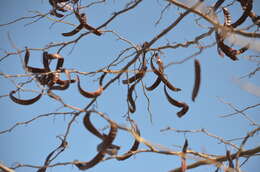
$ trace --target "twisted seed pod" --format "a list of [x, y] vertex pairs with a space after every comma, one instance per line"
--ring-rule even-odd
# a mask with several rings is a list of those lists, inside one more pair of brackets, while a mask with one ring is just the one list
[[[158, 76], [155, 81], [151, 86], [147, 87], [145, 87], [147, 91], [151, 91], [158, 87], [160, 84], [162, 80], [161, 80], [159, 76]], [[159, 70], [162, 74], [164, 71], [164, 69], [162, 59], [161, 61], [160, 56], [156, 55], [157, 57], [157, 63], [159, 67]]]
[[176, 91], [181, 91], [181, 89], [179, 88], [174, 87], [165, 77], [164, 74], [155, 68], [153, 62], [152, 57], [150, 61], [151, 67], [153, 71], [161, 80], [167, 87], [173, 91], [174, 91], [178, 92]]
[[199, 91], [201, 79], [201, 70], [200, 63], [196, 58], [194, 62], [195, 74], [195, 78], [194, 85], [192, 93], [192, 101], [195, 101], [195, 97], [196, 98]]
[[251, 0], [239, 0], [240, 3], [242, 8], [244, 11], [243, 13], [237, 21], [230, 25], [234, 28], [235, 28], [243, 23], [244, 23], [244, 22], [250, 14], [251, 11], [253, 7], [253, 1]]
[[157, 78], [154, 83], [150, 86], [149, 87], [145, 87], [147, 91], [151, 91], [158, 87], [160, 85], [161, 81], [160, 77], [157, 77]]
[[[90, 120], [90, 116], [91, 114], [90, 112], [86, 112], [86, 113], [83, 119], [83, 123], [86, 129], [94, 135], [101, 139], [103, 141], [107, 136], [108, 135], [102, 134], [94, 127], [94, 126]], [[106, 153], [111, 154], [109, 155], [114, 155], [114, 154], [118, 152], [116, 151], [120, 149], [120, 146], [115, 145], [111, 144], [107, 149]], [[104, 144], [104, 142], [103, 142], [97, 146], [97, 150], [99, 151], [103, 150]]]
[[229, 27], [230, 25], [231, 27], [231, 22], [232, 22], [230, 13], [229, 13], [228, 9], [224, 7], [223, 9], [222, 7], [222, 9], [224, 16], [224, 25]]
[[145, 73], [147, 68], [143, 69], [141, 69], [138, 73], [131, 77], [126, 80], [121, 81], [124, 83], [122, 84], [128, 84], [132, 83], [137, 80], [143, 78], [143, 77]]
[[136, 111], [136, 107], [135, 102], [132, 96], [134, 90], [136, 85], [138, 82], [134, 83], [128, 90], [128, 95], [127, 96], [129, 104], [129, 110], [132, 114], [133, 113]]
[[62, 33], [63, 36], [72, 36], [78, 33], [83, 27], [83, 25], [81, 24], [76, 27], [76, 28], [71, 31], [66, 33]]
[[28, 72], [35, 73], [45, 73], [48, 71], [44, 68], [37, 68], [29, 66], [28, 65], [30, 54], [30, 52], [28, 48], [26, 46], [26, 51], [25, 55], [24, 60], [25, 67]]
[[145, 56], [143, 56], [142, 66], [140, 70], [133, 76], [127, 79], [122, 81], [124, 85], [125, 84], [129, 84], [134, 82], [138, 80], [141, 80], [144, 76], [147, 70], [146, 62], [145, 60]]
[[110, 131], [108, 135], [103, 141], [103, 150], [100, 151], [91, 161], [87, 162], [77, 162], [76, 160], [75, 165], [81, 170], [85, 170], [91, 168], [97, 164], [102, 160], [106, 153], [106, 149], [111, 145], [116, 136], [117, 132], [117, 126], [113, 121], [109, 120], [108, 122], [110, 123]]
[[189, 106], [184, 102], [180, 102], [170, 97], [171, 96], [167, 93], [166, 86], [164, 86], [164, 92], [168, 101], [168, 102], [177, 107], [182, 108], [181, 111], [177, 112], [177, 116], [180, 117], [181, 117], [186, 114], [189, 109]]
[[95, 98], [102, 94], [103, 90], [103, 89], [102, 85], [99, 85], [99, 89], [93, 92], [88, 92], [83, 90], [80, 85], [80, 80], [78, 76], [77, 75], [78, 87], [80, 94], [87, 98]]
[[18, 104], [25, 105], [30, 105], [34, 103], [40, 99], [43, 93], [43, 91], [38, 95], [35, 97], [31, 99], [20, 99], [16, 98], [13, 94], [17, 91], [11, 91], [9, 94], [10, 99], [14, 102]]

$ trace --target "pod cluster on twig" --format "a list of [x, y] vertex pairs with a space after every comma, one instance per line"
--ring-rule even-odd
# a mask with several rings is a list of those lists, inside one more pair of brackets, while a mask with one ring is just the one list
[[[156, 79], [151, 86], [145, 86], [146, 91], [152, 91], [155, 89], [162, 83], [164, 84], [164, 92], [169, 103], [177, 107], [182, 108], [177, 114], [178, 117], [181, 117], [185, 115], [189, 109], [189, 106], [184, 102], [180, 102], [172, 98], [168, 93], [166, 88], [167, 88], [175, 92], [177, 92], [181, 91], [181, 88], [176, 87], [171, 83], [169, 81], [166, 77], [164, 73], [164, 67], [163, 62], [158, 54], [159, 53], [154, 53], [150, 59], [150, 66], [153, 72], [157, 77]], [[129, 112], [134, 113], [136, 110], [135, 100], [134, 100], [132, 95], [135, 88], [138, 83], [142, 80], [145, 75], [145, 73], [147, 70], [145, 58], [145, 52], [144, 54], [141, 67], [135, 75], [127, 79], [122, 81], [123, 84], [128, 84], [129, 86], [128, 87], [127, 100], [129, 104], [128, 108]], [[195, 78], [194, 87], [192, 93], [192, 100], [194, 101], [198, 94], [200, 85], [201, 77], [201, 73], [200, 62], [197, 60], [194, 61], [195, 74]], [[158, 69], [155, 67], [153, 61], [154, 57], [156, 57], [158, 68]]]
[[[232, 24], [231, 15], [227, 8], [222, 8], [222, 9], [224, 16], [224, 26], [225, 26], [231, 29], [235, 28], [244, 23], [247, 18], [250, 17], [251, 17], [254, 23], [257, 22], [259, 22], [256, 16], [252, 11], [252, 0], [239, 0], [240, 3], [243, 10], [243, 14], [233, 23]], [[238, 60], [237, 55], [239, 55], [243, 53], [249, 49], [248, 45], [245, 46], [239, 49], [238, 50], [231, 47], [224, 43], [226, 36], [229, 33], [220, 33], [216, 32], [215, 35], [217, 44], [217, 48], [219, 53], [223, 58], [224, 54], [232, 60], [234, 61]]]
[[[76, 79], [71, 79], [70, 73], [68, 69], [63, 68], [64, 59], [61, 55], [56, 53], [52, 54], [49, 53], [45, 51], [43, 52], [42, 57], [43, 68], [39, 68], [33, 67], [28, 65], [30, 56], [30, 52], [29, 48], [26, 47], [26, 51], [24, 59], [24, 65], [26, 70], [31, 73], [36, 75], [35, 76], [36, 80], [43, 86], [48, 86], [47, 93], [50, 97], [55, 99], [57, 100], [61, 100], [60, 97], [53, 93], [52, 90], [60, 90], [60, 91], [68, 89], [71, 83], [79, 82], [78, 83], [78, 89], [81, 95], [82, 95], [87, 98], [94, 98], [100, 95], [103, 91], [102, 83], [106, 73], [105, 73], [100, 77], [99, 84], [99, 89], [96, 91], [92, 92], [88, 92], [82, 89], [80, 85], [80, 81], [78, 75]], [[40, 94], [35, 97], [31, 99], [20, 99], [14, 96], [14, 94], [19, 90], [14, 90], [9, 93], [9, 95], [10, 99], [16, 103], [23, 105], [30, 105], [36, 102], [40, 99], [43, 94], [43, 89]], [[52, 72], [49, 65], [51, 61], [56, 59], [57, 60], [56, 69]], [[60, 75], [61, 73], [65, 73], [67, 79], [65, 80], [60, 79]]]
[[[117, 155], [118, 151], [120, 148], [120, 146], [114, 145], [113, 142], [117, 135], [118, 127], [118, 125], [113, 121], [106, 116], [102, 115], [100, 116], [102, 117], [109, 122], [110, 126], [110, 131], [107, 135], [105, 134], [101, 134], [95, 127], [92, 123], [90, 119], [90, 115], [92, 114], [89, 110], [85, 115], [83, 121], [83, 123], [86, 129], [91, 133], [103, 141], [98, 145], [97, 146], [97, 150], [98, 152], [96, 156], [89, 161], [85, 162], [75, 161], [75, 165], [81, 170], [85, 170], [91, 168], [97, 164], [102, 161], [106, 154], [113, 155], [115, 155], [117, 160], [121, 161], [130, 158], [133, 154], [133, 152], [137, 150], [139, 146], [139, 141], [135, 139], [135, 140], [130, 150], [122, 155]], [[136, 124], [132, 120], [133, 128], [134, 132], [138, 135], [140, 135], [140, 132]]]

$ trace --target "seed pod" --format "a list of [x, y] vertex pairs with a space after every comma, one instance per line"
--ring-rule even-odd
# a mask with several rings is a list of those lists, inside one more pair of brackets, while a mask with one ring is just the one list
[[195, 74], [195, 78], [194, 85], [192, 93], [192, 101], [195, 101], [195, 97], [196, 98], [199, 91], [201, 79], [201, 72], [200, 63], [196, 58], [194, 62]]
[[72, 36], [78, 33], [83, 27], [83, 25], [81, 24], [76, 27], [76, 28], [71, 31], [66, 33], [62, 33], [63, 36]]
[[35, 73], [43, 73], [47, 72], [47, 70], [42, 68], [37, 68], [29, 66], [28, 65], [30, 54], [30, 52], [28, 48], [26, 46], [26, 51], [25, 55], [24, 60], [25, 67], [28, 72]]
[[168, 102], [177, 107], [182, 108], [181, 111], [177, 112], [177, 116], [180, 117], [181, 117], [186, 114], [189, 109], [189, 106], [184, 102], [180, 102], [170, 97], [171, 96], [167, 93], [166, 86], [164, 86], [164, 92], [168, 101]]
[[150, 86], [149, 87], [145, 87], [147, 91], [151, 91], [158, 87], [160, 85], [161, 81], [160, 77], [157, 77], [157, 78], [154, 83]]
[[83, 90], [80, 85], [80, 80], [78, 76], [77, 77], [78, 85], [77, 83], [80, 94], [87, 98], [95, 98], [102, 94], [103, 90], [103, 89], [102, 85], [99, 85], [99, 89], [93, 92], [88, 92]]
[[134, 90], [137, 83], [137, 82], [133, 84], [128, 90], [128, 95], [127, 96], [129, 104], [129, 110], [132, 114], [133, 113], [136, 111], [136, 107], [135, 102], [132, 96]]
[[85, 170], [91, 168], [97, 164], [102, 160], [106, 153], [106, 149], [111, 145], [116, 136], [117, 132], [117, 126], [113, 121], [109, 120], [108, 122], [110, 123], [110, 131], [107, 137], [105, 137], [105, 138], [102, 144], [103, 144], [103, 150], [100, 151], [91, 161], [87, 162], [77, 162], [76, 160], [75, 165], [81, 170]]
[[38, 95], [35, 97], [31, 99], [20, 99], [16, 98], [13, 94], [17, 91], [11, 91], [9, 94], [10, 99], [14, 102], [18, 104], [25, 105], [30, 105], [34, 103], [40, 99], [43, 93], [43, 91]]
[[179, 88], [174, 87], [165, 77], [164, 74], [155, 68], [153, 62], [152, 57], [150, 61], [151, 67], [153, 71], [161, 80], [167, 87], [173, 91], [174, 91], [178, 92], [176, 91], [181, 91], [181, 89]]
[[230, 27], [231, 25], [232, 20], [231, 22], [231, 16], [227, 8], [223, 7], [225, 8], [222, 8], [222, 9], [224, 16], [224, 25]]
[[239, 0], [240, 3], [242, 8], [244, 11], [242, 15], [241, 14], [240, 18], [236, 19], [238, 20], [232, 24], [231, 23], [231, 27], [235, 28], [243, 23], [244, 23], [244, 22], [250, 14], [251, 11], [253, 7], [253, 1], [251, 0]]

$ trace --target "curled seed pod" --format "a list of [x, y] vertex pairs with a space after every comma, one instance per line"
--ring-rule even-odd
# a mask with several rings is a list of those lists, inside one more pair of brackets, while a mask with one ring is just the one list
[[78, 76], [77, 75], [78, 87], [80, 94], [87, 98], [95, 98], [102, 94], [103, 90], [103, 89], [102, 85], [99, 85], [99, 89], [96, 91], [92, 92], [88, 92], [83, 90], [80, 85], [80, 80]]
[[59, 54], [56, 53], [52, 54], [47, 54], [47, 58], [51, 60], [53, 59], [57, 59], [58, 61], [57, 60], [56, 70], [61, 69], [63, 65], [64, 61], [64, 58]]
[[86, 129], [93, 134], [99, 138], [103, 140], [104, 138], [105, 140], [105, 135], [101, 134], [94, 126], [91, 122], [90, 119], [91, 112], [86, 112], [86, 113], [83, 119], [83, 123]]
[[231, 26], [231, 22], [232, 22], [230, 13], [229, 13], [228, 9], [224, 7], [223, 9], [222, 7], [222, 9], [224, 16], [224, 25], [227, 26]]
[[151, 67], [153, 71], [161, 80], [167, 87], [173, 91], [174, 91], [178, 92], [176, 91], [181, 91], [181, 89], [179, 88], [174, 87], [165, 77], [164, 74], [155, 68], [153, 62], [152, 57], [150, 61]]
[[160, 85], [161, 81], [160, 77], [157, 77], [157, 78], [154, 83], [150, 86], [149, 87], [145, 87], [147, 91], [151, 91], [158, 87]]
[[[102, 134], [94, 127], [94, 126], [90, 120], [90, 116], [91, 114], [90, 112], [86, 112], [86, 113], [83, 119], [83, 123], [86, 129], [94, 135], [101, 139], [103, 141], [107, 136], [108, 135]], [[114, 145], [112, 144], [107, 148], [106, 153], [109, 153], [107, 154], [111, 155], [118, 152], [116, 151], [120, 149], [120, 146]], [[103, 142], [97, 146], [97, 150], [99, 151], [103, 150], [104, 142]]]
[[124, 83], [122, 84], [128, 84], [132, 83], [137, 80], [142, 79], [145, 74], [145, 73], [147, 69], [147, 67], [145, 67], [145, 68], [140, 70], [138, 73], [131, 77], [126, 80], [121, 81]]
[[63, 14], [59, 13], [55, 10], [51, 10], [50, 14], [59, 18], [61, 18], [65, 16]]
[[[106, 148], [106, 154], [108, 154], [112, 156], [115, 155], [117, 155], [118, 151], [120, 148], [121, 147], [113, 144], [110, 145], [110, 146]], [[105, 148], [103, 148], [104, 146], [104, 142], [100, 142], [102, 143], [98, 144], [97, 149], [97, 151], [101, 151]]]
[[44, 51], [42, 55], [42, 62], [44, 67], [46, 71], [50, 72], [51, 71], [49, 65], [48, 52]]
[[117, 126], [114, 122], [110, 120], [111, 121], [107, 121], [110, 123], [110, 131], [107, 137], [106, 136], [103, 142], [103, 150], [100, 151], [91, 161], [87, 162], [77, 162], [76, 160], [75, 165], [81, 170], [85, 170], [93, 167], [101, 161], [103, 161], [102, 160], [106, 153], [106, 149], [111, 145], [116, 136], [117, 132]]
[[241, 14], [240, 18], [237, 19], [237, 21], [230, 25], [234, 28], [235, 28], [243, 23], [244, 23], [244, 22], [250, 14], [251, 11], [253, 7], [253, 1], [251, 0], [239, 0], [240, 4], [241, 4], [242, 8], [244, 11], [242, 15]]
[[42, 68], [37, 68], [29, 66], [28, 65], [30, 54], [30, 52], [28, 48], [26, 46], [26, 51], [25, 55], [24, 60], [25, 67], [28, 72], [35, 73], [43, 73], [47, 72], [47, 70]]
[[180, 118], [185, 115], [188, 111], [189, 110], [189, 106], [184, 102], [182, 102], [183, 104], [181, 111], [177, 112], [177, 116]]
[[184, 116], [187, 112], [189, 110], [189, 106], [184, 102], [180, 102], [172, 98], [171, 98], [166, 89], [166, 86], [164, 86], [164, 92], [168, 101], [173, 105], [177, 107], [182, 108], [181, 111], [177, 112], [177, 116], [180, 117]]
[[192, 93], [192, 101], [195, 101], [195, 97], [196, 98], [199, 91], [201, 79], [201, 70], [200, 63], [196, 58], [194, 62], [195, 74], [195, 78], [194, 85]]
[[13, 94], [17, 91], [11, 91], [9, 94], [10, 99], [14, 102], [18, 104], [25, 105], [30, 105], [34, 103], [40, 99], [43, 93], [43, 91], [38, 95], [35, 97], [31, 99], [20, 99], [16, 98]]
[[72, 36], [78, 33], [83, 27], [83, 25], [81, 24], [76, 27], [76, 28], [71, 31], [66, 33], [62, 33], [63, 36]]
[[125, 84], [129, 84], [134, 82], [138, 80], [141, 80], [144, 76], [147, 70], [146, 62], [145, 60], [145, 56], [143, 56], [143, 60], [141, 69], [133, 76], [127, 79], [122, 81], [124, 85]]
[[[131, 157], [133, 154], [132, 152], [137, 150], [139, 146], [140, 142], [139, 141], [135, 139], [135, 140], [130, 150], [124, 154], [120, 156], [116, 157], [116, 159], [120, 161], [125, 160]], [[138, 135], [139, 137], [140, 135], [140, 131], [136, 123], [133, 123], [133, 126], [135, 131]]]
[[136, 111], [136, 107], [135, 102], [132, 96], [134, 90], [137, 83], [137, 82], [133, 84], [128, 90], [128, 95], [127, 96], [129, 104], [129, 110], [132, 114], [133, 113]]

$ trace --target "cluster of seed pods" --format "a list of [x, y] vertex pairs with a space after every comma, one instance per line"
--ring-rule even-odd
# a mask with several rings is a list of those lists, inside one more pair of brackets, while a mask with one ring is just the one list
[[[110, 126], [110, 130], [108, 134], [101, 134], [96, 128], [93, 124], [90, 119], [90, 115], [94, 113], [89, 111], [90, 112], [86, 112], [85, 117], [84, 115], [83, 123], [86, 129], [95, 136], [99, 138], [102, 142], [98, 145], [97, 146], [97, 151], [98, 151], [97, 155], [93, 157], [90, 161], [85, 162], [75, 161], [75, 165], [81, 170], [86, 170], [96, 165], [100, 162], [101, 162], [105, 155], [107, 154], [112, 155], [116, 155], [116, 159], [120, 161], [125, 160], [129, 158], [133, 155], [134, 151], [138, 150], [139, 145], [140, 143], [139, 141], [135, 139], [135, 140], [129, 151], [128, 151], [122, 155], [117, 155], [118, 151], [120, 148], [120, 146], [114, 145], [113, 142], [117, 135], [118, 129], [119, 128], [117, 124], [106, 116], [104, 114], [100, 115], [103, 118], [108, 122]], [[140, 136], [140, 132], [135, 122], [131, 121], [133, 129], [136, 134]]]
[[[102, 33], [95, 28], [87, 24], [87, 17], [85, 13], [81, 13], [79, 12], [79, 8], [73, 8], [69, 6], [71, 10], [73, 10], [74, 13], [76, 17], [80, 24], [74, 29], [71, 31], [66, 33], [62, 33], [62, 35], [66, 37], [68, 36], [72, 36], [76, 34], [81, 30], [84, 28], [88, 30], [96, 35], [100, 36]], [[60, 13], [59, 13], [56, 11], [65, 12], [69, 11], [66, 8], [70, 2], [74, 5], [75, 4], [79, 1], [77, 0], [70, 1], [68, 0], [49, 0], [50, 5], [53, 7], [53, 10], [51, 10], [50, 14], [59, 18], [65, 17], [64, 16], [64, 15]]]
[[[52, 90], [58, 90], [62, 91], [68, 89], [71, 83], [73, 83], [77, 82], [78, 89], [80, 94], [87, 98], [95, 98], [103, 93], [103, 89], [102, 83], [106, 73], [103, 73], [99, 81], [99, 87], [96, 91], [92, 92], [89, 92], [82, 89], [80, 85], [80, 80], [78, 75], [75, 79], [71, 79], [70, 72], [65, 68], [63, 68], [64, 59], [61, 55], [56, 53], [52, 54], [48, 53], [49, 52], [44, 51], [42, 55], [42, 61], [44, 68], [39, 68], [33, 67], [28, 65], [30, 54], [29, 48], [26, 48], [26, 52], [25, 54], [24, 61], [25, 69], [29, 72], [35, 75], [36, 80], [43, 86], [47, 86], [47, 94], [52, 98], [57, 99], [55, 100], [60, 100], [60, 97], [53, 93]], [[31, 99], [20, 99], [14, 96], [14, 95], [17, 91], [18, 90], [14, 90], [9, 93], [9, 95], [10, 99], [16, 103], [23, 105], [30, 105], [36, 102], [40, 99], [43, 94], [43, 89], [40, 94], [35, 97]], [[56, 59], [57, 60], [56, 69], [52, 72], [49, 65], [51, 61]], [[65, 72], [67, 80], [64, 80], [60, 79], [60, 74]]]
[[[168, 94], [167, 89], [167, 88], [175, 92], [181, 91], [181, 89], [176, 87], [171, 83], [168, 80], [165, 76], [163, 63], [158, 53], [154, 53], [152, 57], [150, 59], [150, 65], [153, 72], [157, 77], [155, 81], [151, 86], [146, 87], [144, 88], [148, 91], [152, 91], [156, 88], [158, 87], [161, 82], [164, 84], [164, 92], [167, 99], [172, 105], [182, 109], [178, 112], [177, 113], [177, 117], [181, 117], [186, 114], [189, 108], [189, 106], [184, 102], [180, 102], [174, 99]], [[134, 90], [136, 85], [142, 80], [145, 75], [147, 68], [145, 58], [145, 54], [142, 61], [142, 64], [140, 70], [133, 76], [127, 79], [122, 81], [123, 83], [129, 85], [129, 86], [127, 97], [129, 108], [128, 106], [129, 112], [133, 113], [136, 111], [136, 107], [135, 102], [132, 96]], [[192, 93], [192, 99], [194, 102], [199, 90], [201, 77], [201, 73], [200, 62], [197, 60], [194, 61], [195, 73], [195, 78], [194, 87]], [[158, 66], [158, 69], [155, 67], [153, 61], [154, 57], [156, 57]]]

